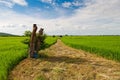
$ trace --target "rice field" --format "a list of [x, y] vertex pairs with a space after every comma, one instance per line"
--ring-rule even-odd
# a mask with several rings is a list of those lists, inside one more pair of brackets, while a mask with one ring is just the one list
[[26, 45], [20, 42], [25, 38], [23, 37], [0, 37], [0, 80], [7, 80], [7, 76], [9, 71], [17, 64], [18, 64], [18, 62], [25, 58], [26, 56], [27, 58], [27, 45]]
[[120, 63], [120, 36], [67, 36], [60, 39], [65, 43], [65, 44], [70, 46], [74, 48], [81, 49], [87, 51], [91, 53], [97, 54], [99, 56], [106, 57], [104, 58], [111, 59], [117, 61], [119, 61]]
[[[104, 58], [111, 59], [117, 61], [119, 61], [120, 63], [120, 36], [65, 36], [61, 38], [61, 39], [65, 44], [74, 48], [81, 49], [87, 51], [91, 53], [97, 54], [99, 56], [106, 57]], [[27, 52], [28, 48], [28, 45], [22, 43], [23, 40], [27, 38], [25, 37], [0, 37], [0, 80], [7, 80], [7, 77], [12, 68], [16, 65], [22, 60], [28, 56]], [[58, 37], [52, 37], [48, 36], [45, 40], [45, 43], [48, 44], [44, 47], [48, 47], [56, 42], [57, 38]]]
[[[27, 38], [25, 37], [0, 37], [0, 80], [7, 80], [7, 77], [9, 73], [9, 70], [10, 72], [12, 68], [22, 60], [28, 56], [27, 52], [28, 48], [28, 45], [22, 43], [23, 40]], [[45, 41], [49, 46], [56, 42], [56, 38], [52, 38], [51, 40], [51, 37], [47, 37]]]
[[53, 44], [56, 43], [57, 39], [57, 37], [54, 37], [54, 38], [50, 36], [47, 36], [46, 40], [45, 38], [45, 43], [48, 44], [44, 47], [46, 48], [49, 47]]

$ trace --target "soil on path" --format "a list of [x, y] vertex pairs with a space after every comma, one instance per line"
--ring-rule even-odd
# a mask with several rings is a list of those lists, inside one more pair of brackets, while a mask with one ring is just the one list
[[50, 48], [40, 51], [39, 54], [41, 55], [38, 59], [34, 59], [28, 58], [22, 61], [11, 71], [9, 76], [9, 80], [120, 80], [120, 63], [115, 62], [111, 60], [107, 60], [101, 57], [97, 57], [97, 56], [81, 50], [74, 49], [65, 45], [59, 40], [58, 40], [56, 44], [52, 45]]

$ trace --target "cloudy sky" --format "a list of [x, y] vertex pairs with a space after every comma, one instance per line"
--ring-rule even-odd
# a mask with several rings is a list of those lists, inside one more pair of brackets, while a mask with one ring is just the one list
[[57, 34], [61, 34], [80, 35], [120, 35], [120, 0], [0, 0], [0, 32], [5, 32], [14, 34], [21, 35], [27, 30], [32, 30], [32, 26], [34, 23], [38, 25], [39, 28], [42, 27], [45, 29], [45, 33], [50, 35]]

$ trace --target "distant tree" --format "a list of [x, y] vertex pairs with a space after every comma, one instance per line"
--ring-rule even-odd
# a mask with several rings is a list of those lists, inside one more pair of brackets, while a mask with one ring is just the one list
[[31, 31], [25, 31], [24, 34], [24, 36], [31, 36]]
[[65, 36], [68, 36], [66, 33]]
[[63, 37], [61, 34], [59, 37]]
[[54, 34], [52, 37], [56, 37]]

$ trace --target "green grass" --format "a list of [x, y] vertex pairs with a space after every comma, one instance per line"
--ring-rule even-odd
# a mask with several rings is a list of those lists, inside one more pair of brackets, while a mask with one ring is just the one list
[[23, 37], [0, 37], [0, 80], [7, 80], [8, 72], [17, 64], [23, 59], [26, 57], [27, 57], [27, 45], [26, 45], [20, 42], [25, 38]]
[[120, 36], [71, 36], [67, 37], [64, 37], [60, 39], [66, 44], [74, 48], [80, 49], [91, 52], [92, 53], [94, 53], [100, 56], [104, 57], [108, 59], [113, 59], [111, 60], [119, 61], [120, 63]]
[[[16, 65], [22, 60], [28, 56], [27, 52], [28, 48], [28, 45], [22, 43], [22, 41], [23, 41], [28, 37], [0, 37], [0, 80], [7, 80], [7, 77], [12, 68]], [[48, 47], [53, 44], [55, 43], [57, 38], [48, 37], [45, 39], [45, 43], [48, 45], [45, 47]]]
[[57, 37], [54, 38], [50, 36], [47, 36], [45, 40], [44, 39], [44, 44], [41, 45], [40, 50], [42, 50], [49, 47], [55, 43], [56, 43], [57, 39]]
[[51, 46], [52, 44], [56, 43], [57, 39], [57, 37], [54, 37], [54, 38], [50, 36], [49, 36], [45, 39], [45, 43], [49, 45], [47, 47]]

